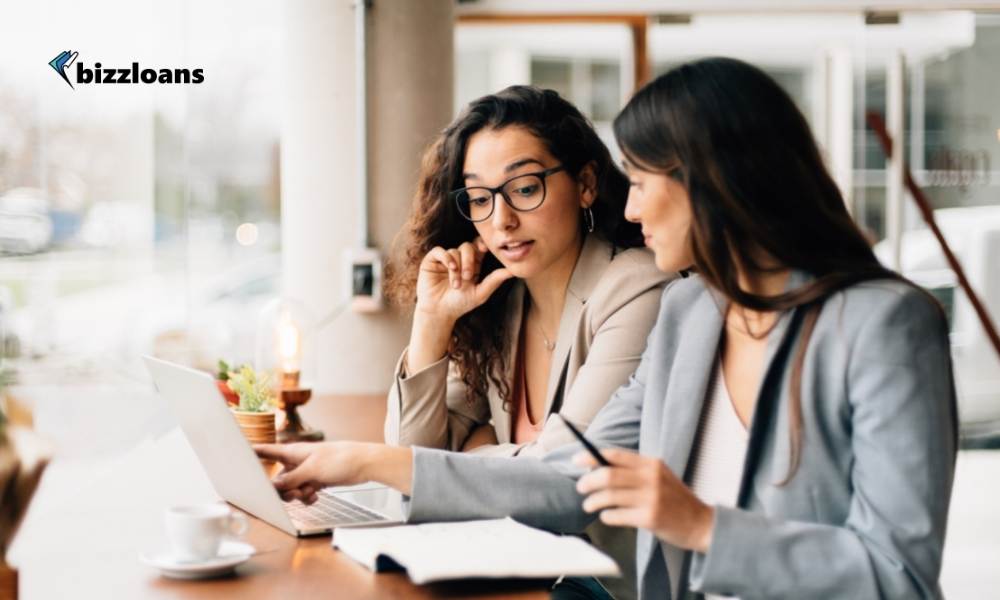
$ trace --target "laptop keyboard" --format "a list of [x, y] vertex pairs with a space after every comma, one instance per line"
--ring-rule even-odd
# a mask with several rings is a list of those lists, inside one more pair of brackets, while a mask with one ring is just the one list
[[386, 517], [332, 494], [320, 493], [318, 501], [311, 505], [306, 505], [297, 500], [286, 504], [287, 513], [294, 519], [309, 527], [325, 527], [340, 526], [360, 523], [385, 521]]

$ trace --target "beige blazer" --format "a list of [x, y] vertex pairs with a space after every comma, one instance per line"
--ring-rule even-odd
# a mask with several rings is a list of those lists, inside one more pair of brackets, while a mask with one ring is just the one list
[[[549, 376], [545, 407], [546, 423], [536, 441], [526, 444], [511, 444], [512, 414], [505, 410], [497, 389], [490, 385], [487, 400], [470, 404], [466, 397], [466, 387], [446, 357], [414, 374], [405, 377], [402, 368], [404, 353], [396, 367], [396, 378], [389, 394], [384, 433], [386, 444], [460, 450], [473, 428], [486, 423], [493, 424], [499, 444], [479, 447], [475, 453], [506, 456], [539, 455], [574, 440], [565, 427], [550, 417], [557, 411], [580, 427], [585, 429], [617, 388], [624, 384], [638, 365], [647, 336], [654, 323], [663, 286], [671, 277], [656, 269], [651, 252], [645, 249], [630, 249], [613, 254], [612, 245], [595, 235], [587, 236], [569, 283]], [[519, 280], [509, 297], [506, 326], [511, 335], [507, 348], [508, 381], [512, 381], [525, 288]]]
[[[552, 362], [546, 397], [546, 422], [536, 441], [526, 444], [511, 444], [512, 419], [493, 385], [488, 390], [488, 399], [470, 405], [466, 397], [466, 387], [446, 357], [407, 377], [402, 370], [405, 350], [397, 365], [395, 381], [388, 396], [385, 436], [386, 444], [460, 450], [473, 428], [486, 423], [493, 424], [499, 444], [477, 447], [473, 453], [500, 456], [542, 456], [550, 450], [574, 441], [571, 433], [551, 415], [557, 411], [584, 430], [619, 387], [625, 384], [638, 365], [657, 314], [664, 285], [674, 277], [656, 269], [651, 251], [641, 248], [614, 252], [611, 245], [594, 234], [587, 237], [569, 283]], [[610, 554], [621, 567], [623, 578], [600, 580], [616, 600], [635, 599], [635, 529], [612, 528], [596, 522], [585, 530], [593, 545]], [[512, 381], [524, 299], [524, 284], [518, 280], [508, 300], [506, 331], [512, 332], [507, 348], [507, 381]]]

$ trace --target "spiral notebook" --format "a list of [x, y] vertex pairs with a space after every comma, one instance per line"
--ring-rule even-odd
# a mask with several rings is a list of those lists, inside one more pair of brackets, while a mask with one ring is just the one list
[[413, 583], [420, 584], [442, 580], [472, 578], [552, 578], [562, 576], [620, 576], [620, 571], [612, 559], [577, 537], [557, 535], [521, 524], [510, 518], [501, 519], [367, 528], [340, 528], [335, 530], [332, 545], [357, 562], [374, 571], [405, 569]]

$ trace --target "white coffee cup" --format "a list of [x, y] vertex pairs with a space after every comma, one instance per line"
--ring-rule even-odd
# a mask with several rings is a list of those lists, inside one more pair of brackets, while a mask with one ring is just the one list
[[167, 509], [164, 517], [167, 536], [175, 557], [183, 561], [203, 561], [217, 556], [221, 543], [225, 538], [242, 536], [248, 530], [248, 522], [244, 515], [232, 512], [227, 505], [219, 503], [197, 505], [178, 506]]

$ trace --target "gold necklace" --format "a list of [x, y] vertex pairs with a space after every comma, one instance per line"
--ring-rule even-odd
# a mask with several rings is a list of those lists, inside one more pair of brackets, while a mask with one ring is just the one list
[[[536, 318], [537, 324], [536, 322], [537, 327], [543, 338], [543, 343], [546, 350], [553, 353], [555, 346], [555, 342], [550, 341], [543, 328], [540, 321], [540, 318]], [[538, 314], [534, 312], [536, 311], [532, 311], [533, 314]]]
[[555, 343], [550, 341], [542, 328], [539, 322], [538, 327], [540, 332], [543, 338], [543, 342], [545, 347], [548, 352], [553, 352], [555, 347]]

